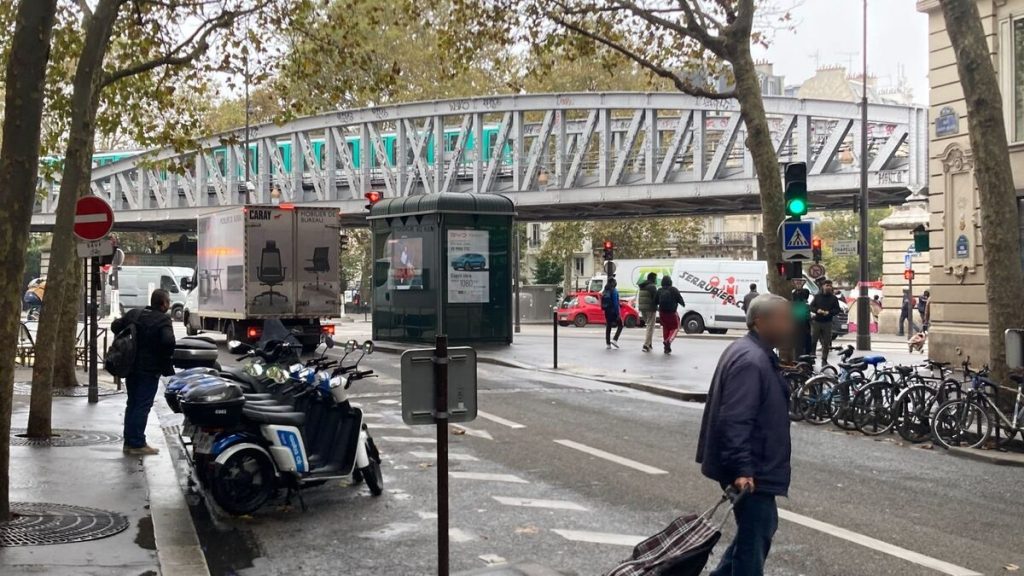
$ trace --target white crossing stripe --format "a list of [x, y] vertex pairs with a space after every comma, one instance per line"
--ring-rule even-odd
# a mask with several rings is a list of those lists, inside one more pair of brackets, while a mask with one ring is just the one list
[[981, 573], [930, 557], [836, 526], [796, 513], [787, 510], [779, 509], [778, 513], [779, 517], [789, 521], [866, 547], [951, 576], [982, 576]]
[[483, 411], [478, 411], [477, 413], [480, 417], [513, 429], [521, 429], [526, 427], [526, 426]]
[[98, 223], [107, 222], [109, 219], [107, 214], [101, 213], [91, 214], [76, 215], [74, 221], [75, 224]]
[[668, 474], [667, 471], [604, 451], [599, 449], [587, 446], [570, 440], [560, 439], [554, 441], [555, 443], [628, 467], [649, 474]]
[[410, 437], [388, 436], [384, 436], [380, 439], [387, 442], [404, 443], [429, 443], [436, 444], [436, 439], [428, 437]]
[[515, 475], [507, 474], [479, 473], [475, 472], [469, 472], [453, 471], [449, 473], [452, 478], [461, 479], [487, 481], [527, 484], [529, 482]]
[[[372, 423], [372, 430], [380, 430], [384, 429], [391, 430], [411, 430], [410, 426], [403, 424], [391, 423], [393, 424], [384, 424]], [[367, 425], [370, 426], [370, 424]]]
[[384, 405], [396, 405], [400, 403], [400, 401], [399, 400], [389, 399], [381, 399], [383, 400], [378, 400], [378, 403]]
[[647, 538], [640, 536], [606, 533], [583, 531], [554, 529], [553, 532], [568, 540], [573, 541], [601, 544], [615, 545], [632, 547]]
[[471, 541], [476, 539], [476, 537], [470, 533], [457, 528], [449, 528], [449, 537], [452, 542], [457, 543], [462, 543]]
[[[467, 454], [455, 453], [449, 452], [448, 457], [450, 461], [467, 461], [474, 462], [478, 461], [478, 458]], [[415, 458], [424, 459], [437, 460], [437, 452], [426, 452], [414, 451], [409, 453], [411, 455]]]
[[561, 510], [587, 511], [587, 508], [573, 502], [565, 501], [536, 499], [496, 496], [491, 497], [500, 503], [511, 506], [552, 509]]

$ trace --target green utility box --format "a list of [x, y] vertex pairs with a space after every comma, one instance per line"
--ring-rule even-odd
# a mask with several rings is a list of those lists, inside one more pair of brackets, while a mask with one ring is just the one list
[[493, 194], [442, 193], [420, 195], [384, 200], [374, 205], [369, 216], [373, 241], [373, 336], [374, 340], [433, 343], [436, 335], [445, 333], [452, 343], [511, 343], [513, 314], [513, 233], [514, 205], [507, 197]]

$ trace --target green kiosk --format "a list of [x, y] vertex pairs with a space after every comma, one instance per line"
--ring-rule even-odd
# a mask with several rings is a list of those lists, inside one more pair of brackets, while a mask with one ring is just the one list
[[371, 208], [369, 218], [373, 240], [373, 339], [387, 341], [433, 343], [436, 335], [446, 334], [451, 343], [511, 343], [513, 314], [513, 223], [515, 211], [512, 200], [497, 194], [440, 193], [381, 200]]

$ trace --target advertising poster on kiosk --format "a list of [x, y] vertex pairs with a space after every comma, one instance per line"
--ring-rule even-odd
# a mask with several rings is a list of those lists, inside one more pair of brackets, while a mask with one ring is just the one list
[[249, 208], [246, 213], [247, 252], [249, 256], [246, 294], [252, 315], [289, 314], [294, 312], [296, 299], [295, 288], [296, 263], [294, 259], [294, 211], [275, 207], [261, 206]]
[[399, 290], [424, 289], [423, 271], [424, 267], [423, 258], [423, 239], [418, 237], [402, 237], [390, 241], [391, 257], [389, 282], [392, 289]]
[[299, 294], [295, 304], [297, 314], [306, 315], [332, 316], [339, 313], [340, 309], [338, 274], [340, 222], [337, 209], [301, 207], [296, 209], [296, 238], [295, 245], [297, 265], [295, 271]]
[[447, 234], [448, 286], [448, 303], [485, 303], [490, 301], [489, 277], [489, 232], [484, 230], [469, 230], [449, 229]]

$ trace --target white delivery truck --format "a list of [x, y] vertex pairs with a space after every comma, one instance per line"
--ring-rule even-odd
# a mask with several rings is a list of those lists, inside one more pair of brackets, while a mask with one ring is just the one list
[[231, 208], [200, 217], [197, 223], [198, 236], [197, 267], [189, 286], [190, 292], [184, 312], [184, 320], [189, 335], [204, 331], [222, 331], [229, 340], [256, 342], [262, 337], [263, 321], [278, 318], [289, 330], [301, 332], [297, 336], [306, 349], [316, 347], [322, 333], [332, 333], [334, 326], [322, 325], [321, 319], [336, 316], [340, 311], [340, 273], [338, 264], [340, 244], [340, 219], [336, 208], [297, 207], [283, 204], [271, 206], [250, 206]]
[[117, 284], [120, 304], [125, 310], [135, 308], [143, 308], [149, 305], [151, 289], [164, 289], [170, 294], [171, 302], [171, 314], [175, 320], [182, 320], [187, 298], [187, 291], [183, 285], [188, 283], [195, 273], [193, 268], [166, 266], [121, 266], [117, 272]]
[[[768, 265], [763, 261], [722, 260], [718, 259], [680, 259], [670, 260], [673, 285], [680, 290], [686, 303], [685, 307], [680, 309], [682, 329], [688, 334], [698, 334], [705, 331], [715, 334], [724, 334], [728, 329], [747, 330], [746, 321], [742, 306], [743, 297], [749, 292], [750, 285], [755, 284], [759, 293], [768, 293], [767, 281]], [[841, 301], [842, 314], [834, 320], [833, 332], [838, 335], [847, 333], [847, 304]], [[588, 284], [591, 290], [597, 291], [603, 288], [606, 278], [602, 275], [593, 277]], [[813, 297], [819, 290], [812, 278], [805, 276], [805, 286]], [[631, 285], [634, 295], [636, 281], [629, 276], [619, 280], [620, 296], [624, 285]], [[660, 263], [650, 266], [651, 270], [659, 274], [659, 281], [663, 275], [661, 261], [647, 261]], [[620, 279], [619, 270], [623, 269], [617, 266], [616, 279]]]

